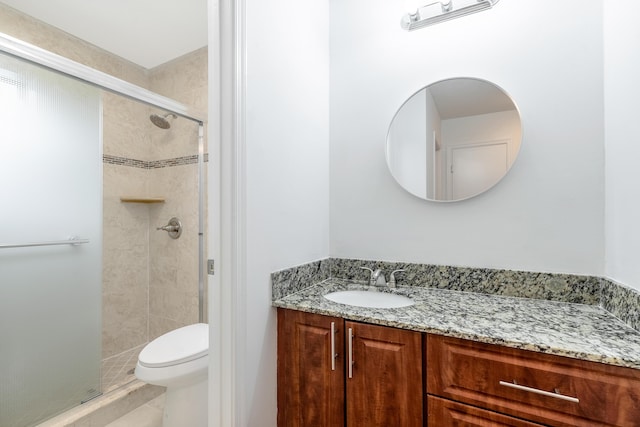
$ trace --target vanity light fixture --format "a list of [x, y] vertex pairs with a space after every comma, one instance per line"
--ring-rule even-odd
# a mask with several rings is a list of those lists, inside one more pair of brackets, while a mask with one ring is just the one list
[[418, 8], [414, 13], [409, 13], [402, 17], [401, 22], [401, 27], [408, 31], [417, 29], [448, 20], [464, 16], [491, 8], [491, 7], [500, 0], [441, 0]]

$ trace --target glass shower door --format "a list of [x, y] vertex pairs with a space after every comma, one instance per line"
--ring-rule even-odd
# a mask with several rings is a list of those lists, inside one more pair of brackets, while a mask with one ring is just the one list
[[102, 205], [101, 110], [98, 89], [1, 54], [0, 59], [0, 426], [22, 427], [31, 426], [100, 394]]

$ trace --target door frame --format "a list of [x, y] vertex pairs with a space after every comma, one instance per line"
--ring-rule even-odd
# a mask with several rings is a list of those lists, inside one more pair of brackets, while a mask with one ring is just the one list
[[506, 138], [504, 139], [500, 139], [488, 141], [466, 143], [447, 146], [446, 155], [445, 184], [447, 200], [453, 200], [453, 151], [459, 149], [464, 149], [484, 147], [500, 145], [506, 145], [506, 171], [508, 171], [511, 163], [511, 138]]
[[209, 40], [209, 157], [209, 253], [216, 263], [216, 273], [208, 276], [208, 309], [210, 329], [209, 346], [209, 427], [230, 427], [246, 425], [243, 405], [245, 396], [243, 363], [246, 343], [246, 204], [245, 105], [246, 80], [245, 75], [245, 0], [208, 0]]

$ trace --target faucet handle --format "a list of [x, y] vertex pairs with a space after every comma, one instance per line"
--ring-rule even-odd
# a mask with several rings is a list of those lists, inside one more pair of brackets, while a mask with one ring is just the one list
[[374, 273], [373, 269], [366, 267], [364, 267], [360, 266], [359, 268], [364, 270], [368, 270], [370, 272], [369, 283], [371, 285], [373, 284], [375, 280], [374, 277]]
[[399, 269], [391, 272], [388, 284], [389, 287], [394, 288], [396, 287], [396, 282], [395, 273], [400, 273], [406, 271], [403, 269]]
[[159, 230], [167, 231], [171, 238], [176, 239], [180, 237], [182, 232], [182, 226], [181, 222], [178, 218], [174, 217], [169, 220], [167, 225], [155, 228]]

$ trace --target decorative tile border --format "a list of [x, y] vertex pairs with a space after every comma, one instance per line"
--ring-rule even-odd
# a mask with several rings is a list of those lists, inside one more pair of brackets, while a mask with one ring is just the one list
[[[194, 164], [198, 164], [198, 155], [184, 156], [170, 159], [149, 161], [140, 160], [110, 155], [103, 155], [103, 163], [115, 165], [140, 168], [145, 169], [155, 169], [185, 165]], [[204, 153], [204, 162], [208, 162], [208, 153]]]
[[198, 164], [198, 155], [187, 156], [179, 157], [171, 159], [151, 161], [148, 162], [148, 169], [155, 169], [169, 167], [184, 165], [193, 164]]
[[337, 278], [366, 284], [370, 273], [359, 267], [367, 267], [374, 270], [380, 268], [388, 275], [393, 270], [404, 269], [404, 273], [397, 273], [397, 282], [399, 286], [431, 287], [435, 288], [516, 297], [547, 300], [600, 306], [632, 328], [640, 331], [640, 292], [605, 278], [577, 275], [460, 267], [351, 259], [329, 258], [272, 273], [272, 299], [277, 300], [283, 297], [319, 283], [329, 278]]
[[147, 169], [147, 162], [140, 160], [133, 159], [115, 156], [107, 155], [103, 155], [103, 163], [121, 166], [135, 167], [138, 168]]

